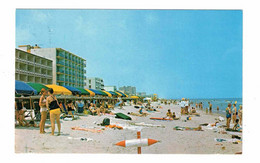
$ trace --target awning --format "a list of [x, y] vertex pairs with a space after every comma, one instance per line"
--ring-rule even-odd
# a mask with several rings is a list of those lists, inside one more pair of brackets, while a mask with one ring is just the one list
[[88, 89], [84, 89], [91, 94], [89, 95], [91, 96], [95, 96], [95, 93], [92, 91]]
[[128, 95], [120, 91], [117, 91], [122, 94], [126, 97], [128, 97]]
[[117, 96], [119, 95], [115, 92], [111, 91], [106, 91], [108, 92], [112, 95]]
[[15, 81], [15, 94], [26, 95], [36, 95], [37, 93], [38, 92], [29, 85], [24, 82], [16, 80]]
[[138, 99], [140, 97], [136, 96], [131, 96], [130, 98]]
[[91, 94], [87, 91], [85, 89], [76, 87], [76, 90], [77, 88], [80, 92], [81, 90], [81, 95], [89, 95]]
[[116, 91], [116, 93], [121, 94], [122, 97], [126, 97], [127, 96], [123, 93], [118, 91]]
[[72, 92], [70, 91], [66, 88], [61, 86], [56, 85], [52, 84], [54, 85], [45, 85], [49, 88], [52, 88], [54, 92], [54, 94], [71, 95], [72, 95]]
[[64, 87], [68, 89], [68, 90], [72, 92], [73, 95], [79, 94], [80, 96], [81, 92], [81, 91], [76, 88], [69, 86], [62, 86]]
[[101, 91], [94, 89], [88, 89], [95, 93], [95, 95], [99, 95], [108, 96], [107, 94]]
[[109, 97], [112, 97], [112, 94], [106, 91], [102, 90], [102, 92], [106, 93]]
[[36, 93], [39, 94], [42, 88], [43, 89], [44, 87], [45, 90], [49, 90], [47, 89], [49, 88], [44, 85], [39, 83], [35, 83], [29, 82], [30, 83], [26, 83], [38, 92]]

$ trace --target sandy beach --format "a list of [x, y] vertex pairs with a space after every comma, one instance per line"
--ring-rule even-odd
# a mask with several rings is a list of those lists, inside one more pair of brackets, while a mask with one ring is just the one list
[[[39, 134], [39, 128], [27, 127], [15, 127], [15, 152], [18, 153], [102, 153], [125, 154], [137, 154], [137, 148], [133, 147], [124, 147], [116, 146], [115, 144], [123, 140], [136, 139], [137, 135], [137, 130], [141, 130], [141, 138], [149, 138], [161, 141], [147, 147], [142, 147], [142, 154], [234, 154], [237, 152], [242, 152], [242, 143], [234, 144], [231, 142], [217, 142], [215, 138], [231, 139], [232, 135], [230, 134], [222, 134], [204, 126], [202, 131], [183, 131], [173, 130], [174, 126], [191, 127], [197, 127], [201, 124], [208, 123], [215, 123], [219, 115], [217, 114], [206, 114], [204, 111], [197, 109], [197, 112], [200, 113], [200, 117], [192, 115], [191, 120], [184, 122], [188, 115], [182, 115], [180, 120], [168, 121], [150, 120], [150, 117], [165, 117], [166, 113], [168, 109], [176, 113], [178, 118], [180, 115], [180, 105], [167, 105], [161, 104], [162, 109], [158, 109], [160, 112], [154, 112], [145, 117], [131, 116], [132, 120], [116, 119], [114, 115], [91, 116], [92, 115], [80, 116], [79, 120], [67, 121], [61, 120], [61, 136], [50, 136], [51, 128], [46, 128], [46, 134]], [[100, 133], [95, 133], [84, 131], [71, 130], [72, 127], [94, 128], [99, 129], [102, 127], [97, 125], [106, 117], [110, 118], [111, 124], [116, 124], [125, 128], [122, 130], [107, 128]], [[134, 106], [124, 106], [123, 109], [115, 108], [114, 113], [120, 112], [126, 114], [129, 112], [138, 112], [138, 109], [134, 108]], [[132, 123], [139, 123], [141, 122], [148, 124], [161, 125], [165, 127], [149, 127], [132, 125]], [[219, 123], [224, 125], [226, 122], [225, 120]], [[80, 138], [87, 138], [87, 140], [80, 140]], [[152, 105], [157, 106], [157, 103], [152, 103]], [[51, 124], [48, 120], [46, 124], [47, 125]], [[57, 126], [55, 126], [55, 131], [57, 131]], [[237, 133], [241, 135], [238, 135], [242, 137], [242, 133]]]

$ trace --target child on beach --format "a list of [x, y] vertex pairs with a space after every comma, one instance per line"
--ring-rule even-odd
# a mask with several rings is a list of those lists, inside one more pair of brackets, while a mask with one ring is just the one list
[[242, 131], [242, 129], [239, 124], [239, 119], [236, 119], [235, 124], [233, 128], [233, 130], [240, 131]]
[[227, 108], [226, 109], [226, 117], [227, 119], [226, 122], [227, 120], [226, 125], [228, 129], [230, 128], [231, 114], [231, 103], [229, 103]]

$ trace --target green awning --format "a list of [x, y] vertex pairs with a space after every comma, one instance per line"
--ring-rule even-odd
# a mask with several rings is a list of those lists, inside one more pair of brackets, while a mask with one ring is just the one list
[[28, 82], [30, 83], [26, 83], [29, 85], [38, 92], [36, 93], [39, 94], [42, 88], [46, 89], [47, 91], [49, 88], [42, 84], [38, 83], [34, 83]]
[[76, 87], [80, 92], [81, 90], [81, 95], [89, 95], [91, 94], [87, 91], [85, 89]]

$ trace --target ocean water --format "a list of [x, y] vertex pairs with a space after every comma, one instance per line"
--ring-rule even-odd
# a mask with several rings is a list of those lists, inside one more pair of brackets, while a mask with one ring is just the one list
[[[203, 110], [206, 110], [204, 109], [209, 107], [208, 101], [209, 102], [212, 104], [212, 112], [215, 113], [219, 113], [225, 115], [225, 110], [227, 107], [229, 102], [230, 103], [233, 105], [237, 100], [236, 108], [237, 106], [237, 109], [239, 109], [239, 105], [242, 105], [242, 98], [228, 98], [224, 99], [189, 99], [191, 100], [189, 101], [194, 103], [190, 105], [195, 107], [195, 104], [201, 102], [203, 103]], [[219, 111], [217, 111], [217, 106], [219, 107]], [[230, 107], [233, 108], [233, 107], [234, 106]]]

